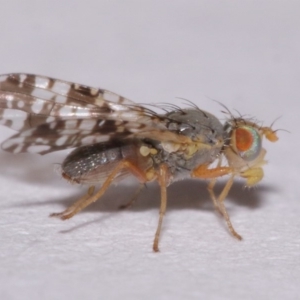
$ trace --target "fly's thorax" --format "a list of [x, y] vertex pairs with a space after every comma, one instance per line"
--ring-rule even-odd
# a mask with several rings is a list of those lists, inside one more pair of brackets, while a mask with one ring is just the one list
[[167, 127], [170, 131], [182, 136], [188, 137], [188, 142], [182, 143], [178, 143], [166, 141], [159, 143], [155, 143], [155, 148], [159, 150], [157, 154], [152, 157], [157, 165], [163, 162], [168, 164], [170, 170], [174, 173], [178, 170], [184, 169], [187, 170], [191, 170], [200, 164], [209, 163], [213, 161], [219, 154], [224, 144], [224, 133], [223, 126], [217, 118], [211, 114], [198, 109], [186, 109], [184, 110], [177, 110], [169, 113], [165, 116], [168, 118]]
[[203, 111], [199, 109], [184, 109], [182, 110], [174, 111], [167, 114], [169, 121], [167, 125], [169, 130], [174, 131], [181, 135], [187, 136], [193, 141], [200, 141], [209, 145], [217, 143], [218, 139], [223, 138], [224, 131], [223, 126], [217, 118], [213, 115], [207, 112]]

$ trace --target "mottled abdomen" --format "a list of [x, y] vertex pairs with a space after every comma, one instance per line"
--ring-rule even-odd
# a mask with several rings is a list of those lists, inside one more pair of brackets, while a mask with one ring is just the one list
[[[80, 147], [71, 152], [64, 161], [62, 165], [62, 176], [69, 181], [82, 184], [95, 184], [102, 183], [111, 173], [122, 160], [126, 160], [129, 161], [135, 165], [140, 169], [145, 171], [152, 166], [152, 161], [149, 157], [145, 157], [140, 154], [140, 143], [137, 141], [122, 142], [118, 141], [113, 141], [105, 143], [99, 143], [87, 146]], [[117, 180], [130, 173], [128, 170], [124, 169], [116, 176]]]

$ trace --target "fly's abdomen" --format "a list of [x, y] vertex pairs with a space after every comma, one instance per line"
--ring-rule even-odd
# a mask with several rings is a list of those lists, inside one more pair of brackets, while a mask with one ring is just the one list
[[[81, 147], [76, 149], [67, 156], [62, 165], [62, 176], [69, 181], [82, 184], [95, 184], [103, 182], [122, 160], [128, 160], [139, 167], [139, 168], [146, 169], [151, 163], [148, 158], [142, 157], [139, 153], [139, 146], [134, 142], [123, 143], [116, 141], [105, 143], [100, 143]], [[120, 178], [128, 174], [128, 170], [124, 169], [118, 174], [116, 178]]]

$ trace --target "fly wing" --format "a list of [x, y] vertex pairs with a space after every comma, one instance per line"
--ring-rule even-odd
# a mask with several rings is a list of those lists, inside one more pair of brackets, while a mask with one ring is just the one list
[[23, 152], [33, 152], [43, 154], [59, 150], [107, 141], [111, 139], [142, 138], [150, 138], [160, 141], [185, 142], [186, 138], [168, 130], [167, 118], [112, 92], [102, 89], [98, 89], [47, 77], [27, 74], [10, 74], [0, 76], [0, 123], [20, 132], [4, 142], [2, 146], [4, 150], [16, 153]]
[[[122, 113], [122, 118], [129, 118], [132, 120], [140, 118], [142, 112], [144, 108], [125, 98], [109, 91], [102, 89], [93, 88], [82, 85], [60, 80], [42, 76], [26, 74], [10, 74], [0, 76], [0, 116], [3, 125], [21, 131], [31, 127], [35, 127], [40, 124], [53, 122], [54, 120], [61, 119], [95, 118], [104, 119], [118, 119]], [[130, 109], [132, 105], [136, 109]], [[5, 122], [11, 119], [11, 122]], [[21, 111], [24, 113], [16, 113]]]
[[83, 119], [73, 120], [61, 120], [49, 123], [45, 123], [38, 126], [18, 133], [4, 142], [1, 147], [7, 151], [15, 153], [27, 152], [45, 154], [55, 151], [87, 145], [115, 140], [119, 140], [131, 138], [150, 138], [154, 140], [182, 143], [189, 141], [186, 137], [173, 133], [168, 130], [160, 130], [150, 128], [141, 123], [133, 122], [122, 122], [119, 124], [113, 120]]

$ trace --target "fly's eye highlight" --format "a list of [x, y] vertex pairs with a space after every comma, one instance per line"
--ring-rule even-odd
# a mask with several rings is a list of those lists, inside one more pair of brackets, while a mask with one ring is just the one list
[[261, 150], [261, 139], [260, 135], [254, 127], [248, 126], [244, 125], [246, 126], [240, 126], [236, 129], [234, 130], [235, 140], [235, 146], [240, 155], [243, 159], [247, 161], [251, 161], [255, 159], [259, 154]]

